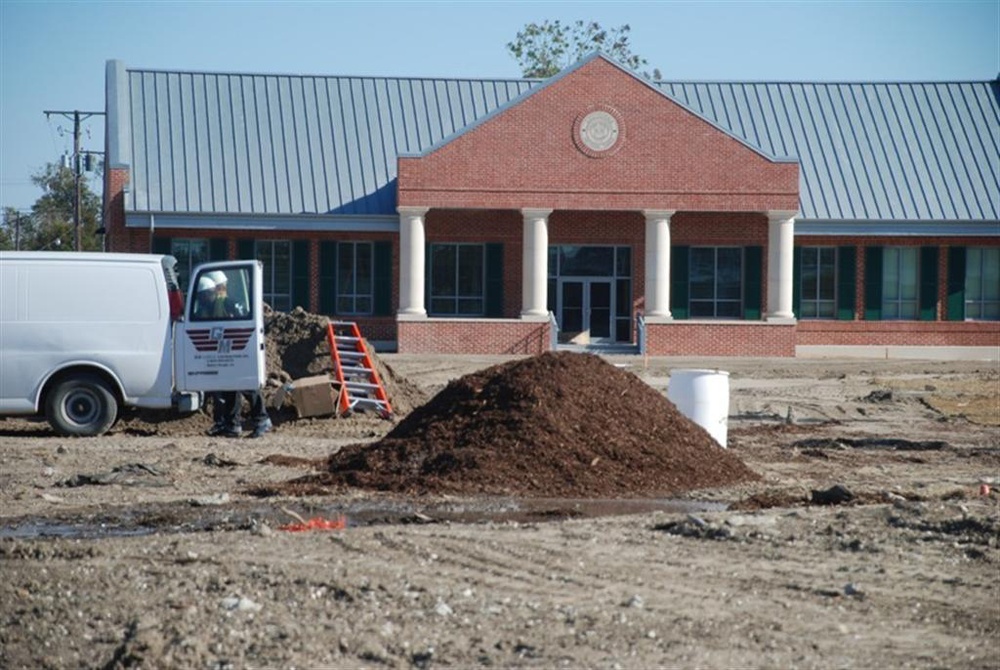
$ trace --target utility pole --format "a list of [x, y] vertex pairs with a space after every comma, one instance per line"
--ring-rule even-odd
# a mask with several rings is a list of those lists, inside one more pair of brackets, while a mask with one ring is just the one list
[[47, 118], [51, 115], [57, 114], [73, 121], [74, 125], [73, 135], [74, 140], [73, 166], [75, 182], [74, 227], [74, 250], [81, 251], [81, 236], [80, 232], [81, 218], [81, 183], [83, 171], [81, 161], [81, 149], [80, 145], [81, 137], [81, 122], [92, 116], [104, 115], [104, 112], [59, 111], [48, 110], [44, 112]]

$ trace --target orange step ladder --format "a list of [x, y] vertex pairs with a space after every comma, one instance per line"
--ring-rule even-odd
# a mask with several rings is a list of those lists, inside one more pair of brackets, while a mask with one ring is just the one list
[[373, 410], [385, 419], [393, 415], [389, 400], [356, 322], [329, 321], [327, 335], [333, 363], [333, 371], [340, 388], [338, 404], [340, 413], [343, 417], [355, 411]]

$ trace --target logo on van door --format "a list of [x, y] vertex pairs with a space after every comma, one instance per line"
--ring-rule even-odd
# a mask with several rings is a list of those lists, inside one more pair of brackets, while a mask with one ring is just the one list
[[218, 327], [210, 329], [192, 329], [187, 331], [189, 337], [196, 350], [200, 352], [208, 352], [227, 353], [241, 351], [245, 349], [254, 332], [254, 328], [224, 328]]

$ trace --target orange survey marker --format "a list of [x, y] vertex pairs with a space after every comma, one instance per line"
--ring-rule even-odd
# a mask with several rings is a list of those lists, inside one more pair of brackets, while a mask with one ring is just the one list
[[347, 521], [345, 516], [341, 515], [332, 519], [326, 519], [319, 517], [315, 517], [305, 521], [278, 526], [277, 530], [293, 532], [298, 532], [318, 530], [344, 530], [347, 526]]

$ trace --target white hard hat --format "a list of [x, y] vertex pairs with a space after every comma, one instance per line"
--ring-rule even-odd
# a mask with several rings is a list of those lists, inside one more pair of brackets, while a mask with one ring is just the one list
[[210, 271], [206, 276], [216, 285], [227, 284], [227, 277], [224, 272], [220, 271]]
[[216, 283], [210, 277], [206, 275], [202, 275], [199, 279], [197, 289], [198, 293], [203, 292], [212, 291], [216, 288]]

